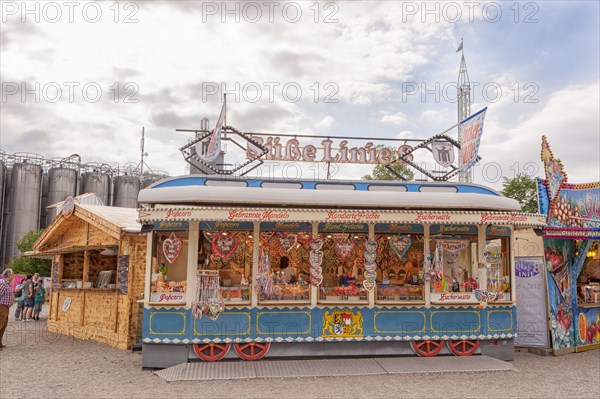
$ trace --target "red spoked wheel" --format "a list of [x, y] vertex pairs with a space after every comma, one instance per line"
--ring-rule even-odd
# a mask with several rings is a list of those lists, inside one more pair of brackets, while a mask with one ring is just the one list
[[263, 343], [252, 342], [248, 343], [234, 343], [234, 349], [238, 356], [242, 359], [248, 361], [253, 361], [258, 360], [264, 357], [267, 353], [270, 347], [270, 343]]
[[219, 344], [214, 343], [210, 344], [194, 344], [193, 347], [194, 351], [198, 357], [204, 361], [214, 362], [220, 360], [226, 356], [230, 349], [230, 344]]
[[411, 341], [411, 346], [414, 352], [418, 355], [424, 357], [432, 357], [437, 355], [441, 350], [443, 346], [443, 342], [434, 340], [425, 340], [421, 341]]
[[451, 341], [447, 341], [447, 345], [451, 352], [458, 356], [470, 356], [475, 353], [479, 345], [479, 341], [475, 340], [455, 340]]

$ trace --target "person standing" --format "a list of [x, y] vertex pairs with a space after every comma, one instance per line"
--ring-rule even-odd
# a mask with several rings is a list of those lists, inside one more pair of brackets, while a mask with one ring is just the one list
[[32, 275], [28, 274], [25, 281], [23, 283], [23, 298], [24, 306], [22, 317], [22, 321], [32, 321], [32, 316], [34, 304], [34, 286], [32, 280]]
[[4, 333], [8, 324], [9, 308], [13, 303], [15, 299], [13, 289], [12, 291], [11, 285], [14, 275], [12, 269], [5, 269], [2, 274], [3, 274], [3, 279], [0, 280], [0, 351], [6, 346], [2, 343], [3, 339]]
[[45, 294], [46, 292], [43, 286], [43, 280], [39, 279], [37, 282], [37, 286], [35, 286], [34, 290], [35, 294], [34, 299], [33, 320], [39, 320], [39, 316], [42, 310], [43, 303], [45, 302]]
[[24, 306], [23, 299], [23, 285], [21, 281], [15, 288], [15, 295], [17, 302], [17, 307], [15, 311], [15, 318], [17, 321], [21, 319], [23, 312], [23, 304]]

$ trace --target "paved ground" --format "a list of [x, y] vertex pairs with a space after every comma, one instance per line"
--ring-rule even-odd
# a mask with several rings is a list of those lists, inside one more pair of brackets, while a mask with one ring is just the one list
[[191, 397], [220, 398], [238, 397], [243, 398], [413, 398], [600, 398], [600, 350], [557, 357], [544, 357], [518, 352], [514, 364], [518, 372], [461, 373], [335, 377], [263, 379], [224, 381], [177, 382], [168, 383], [151, 372], [141, 370], [141, 356], [139, 352], [134, 353], [115, 349], [96, 343], [78, 340], [47, 332], [44, 321], [24, 323], [11, 320], [8, 327], [7, 348], [0, 352], [0, 398], [151, 398], [166, 397], [170, 399]]

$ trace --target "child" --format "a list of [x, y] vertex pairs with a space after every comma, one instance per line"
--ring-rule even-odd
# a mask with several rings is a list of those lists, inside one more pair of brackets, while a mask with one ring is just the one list
[[43, 286], [43, 280], [38, 280], [35, 288], [34, 289], [35, 296], [34, 301], [33, 320], [39, 320], [39, 316], [42, 310], [42, 306], [45, 301], [45, 289]]

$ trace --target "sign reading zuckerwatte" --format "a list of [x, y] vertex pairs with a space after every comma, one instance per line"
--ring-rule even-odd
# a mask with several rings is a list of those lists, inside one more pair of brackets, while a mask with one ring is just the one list
[[515, 257], [516, 290], [517, 300], [517, 336], [515, 340], [515, 345], [526, 347], [549, 347], [545, 277], [545, 265], [542, 257]]
[[483, 130], [484, 121], [487, 108], [486, 107], [461, 122], [459, 127], [461, 130], [461, 147], [460, 151], [461, 155], [460, 160], [461, 164], [459, 166], [461, 172], [464, 172], [474, 165], [477, 160], [479, 146]]

